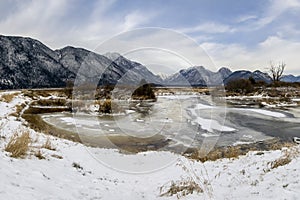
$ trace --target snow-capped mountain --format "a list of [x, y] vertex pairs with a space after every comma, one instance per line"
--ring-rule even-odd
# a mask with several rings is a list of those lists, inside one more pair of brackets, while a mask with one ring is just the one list
[[[118, 83], [125, 84], [135, 84], [140, 82], [144, 78], [147, 82], [160, 85], [179, 86], [201, 86], [226, 84], [233, 80], [252, 77], [257, 81], [262, 81], [270, 83], [271, 79], [269, 75], [258, 70], [254, 72], [243, 70], [233, 72], [229, 69], [224, 67], [220, 68], [217, 72], [213, 72], [201, 66], [197, 66], [181, 70], [175, 74], [169, 75], [162, 74], [156, 75], [151, 72], [147, 67], [137, 62], [132, 61], [117, 53], [108, 53], [101, 55], [82, 48], [77, 48], [69, 46], [54, 51], [42, 43], [34, 39], [24, 37], [4, 36], [0, 36], [0, 89], [36, 88], [51, 87], [64, 87], [68, 81], [72, 82], [76, 79], [90, 83], [97, 84], [108, 84], [113, 85]], [[281, 80], [287, 82], [300, 82], [300, 76], [286, 75]]]
[[0, 36], [0, 89], [28, 88], [39, 87], [59, 87], [64, 86], [65, 82], [69, 78], [75, 77], [75, 74], [64, 66], [58, 61], [59, 58], [57, 53], [56, 53], [46, 46], [40, 42], [30, 38], [2, 36]]
[[232, 81], [239, 79], [249, 79], [251, 77], [256, 81], [263, 81], [267, 83], [270, 83], [271, 81], [271, 77], [266, 73], [260, 72], [262, 71], [257, 70], [253, 72], [245, 70], [238, 70], [240, 71], [236, 71], [231, 74], [226, 78], [224, 80], [224, 84], [226, 84]]
[[223, 80], [229, 76], [232, 72], [227, 68], [222, 68], [217, 72], [213, 72], [204, 68], [203, 66], [195, 66], [197, 67], [193, 67], [186, 69], [180, 70], [180, 71], [170, 76], [165, 80], [165, 84], [169, 85], [194, 86], [218, 85], [222, 84]]
[[300, 82], [300, 76], [288, 75], [286, 75], [282, 77], [281, 80], [281, 81], [293, 83], [291, 82]]
[[68, 81], [74, 81], [75, 78], [85, 81], [95, 83], [116, 84], [122, 78], [122, 83], [127, 84], [139, 82], [143, 79], [150, 83], [160, 84], [162, 80], [151, 72], [144, 66], [139, 63], [131, 61], [114, 53], [115, 58], [110, 59], [102, 55], [81, 48], [67, 47], [53, 51], [45, 45], [38, 41], [30, 38], [6, 36], [0, 36], [0, 89], [34, 88], [53, 87], [64, 87]]

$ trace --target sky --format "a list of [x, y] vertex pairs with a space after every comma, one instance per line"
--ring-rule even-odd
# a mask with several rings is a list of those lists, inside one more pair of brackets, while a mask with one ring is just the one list
[[267, 71], [271, 61], [275, 63], [284, 62], [286, 66], [286, 74], [300, 75], [300, 0], [170, 0], [153, 0], [149, 1], [137, 0], [92, 0], [88, 1], [80, 0], [0, 0], [0, 34], [32, 37], [39, 40], [53, 49], [59, 49], [69, 45], [88, 49], [102, 54], [108, 51], [117, 51], [131, 59], [139, 61], [152, 69], [156, 73], [167, 73], [194, 65], [202, 65], [214, 71], [223, 66], [235, 70], [243, 69]]

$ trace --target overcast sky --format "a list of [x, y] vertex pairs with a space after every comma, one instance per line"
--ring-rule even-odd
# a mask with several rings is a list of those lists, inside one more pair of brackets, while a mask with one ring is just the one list
[[[168, 67], [174, 70], [191, 65], [213, 65], [217, 68], [227, 66], [234, 70], [240, 69], [259, 70], [265, 71], [271, 61], [277, 62], [284, 61], [287, 65], [286, 73], [300, 74], [300, 0], [190, 0], [153, 0], [149, 1], [135, 0], [103, 0], [99, 1], [69, 0], [0, 0], [0, 34], [26, 36], [38, 39], [53, 49], [61, 48], [68, 45], [85, 48], [97, 51], [100, 44], [123, 32], [146, 27], [157, 27], [166, 28], [161, 31], [143, 31], [133, 32], [136, 38], [127, 36], [128, 42], [139, 41], [148, 41], [156, 44], [171, 43], [177, 43], [171, 49], [167, 49], [159, 56], [158, 51], [150, 50], [139, 53], [132, 53], [127, 57], [147, 62], [143, 64], [153, 65], [153, 71], [166, 73]], [[188, 40], [193, 40], [204, 50], [211, 60], [210, 62], [192, 52], [196, 48]], [[167, 57], [176, 54], [179, 58], [181, 54], [191, 54], [191, 62], [173, 64], [177, 60]], [[181, 38], [169, 30], [184, 34]], [[151, 63], [150, 57], [161, 57]], [[190, 37], [186, 41], [183, 37]], [[193, 56], [199, 59], [193, 60]], [[168, 59], [173, 61], [168, 63]]]

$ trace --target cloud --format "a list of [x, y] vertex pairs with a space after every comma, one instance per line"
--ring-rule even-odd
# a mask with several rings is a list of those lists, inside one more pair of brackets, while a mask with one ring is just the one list
[[216, 43], [203, 43], [202, 46], [206, 50], [213, 60], [214, 64], [215, 62], [217, 66], [228, 66], [233, 69], [244, 69], [257, 70], [255, 69], [265, 70], [269, 65], [270, 61], [278, 62], [283, 61], [287, 64], [286, 73], [299, 73], [299, 58], [300, 46], [300, 42], [294, 42], [283, 39], [277, 36], [270, 36], [265, 40], [257, 45], [256, 47], [252, 48], [247, 47], [239, 44], [232, 44], [228, 45]]
[[[121, 52], [131, 49], [150, 46], [171, 51], [137, 51], [130, 54], [132, 58], [146, 64], [160, 66], [168, 66], [172, 69], [178, 70], [183, 67], [188, 67], [192, 65], [203, 65], [213, 70], [217, 67], [225, 65], [235, 68], [263, 68], [272, 60], [276, 59], [284, 60], [287, 64], [287, 70], [299, 73], [297, 62], [298, 58], [295, 52], [300, 52], [299, 45], [300, 28], [298, 22], [300, 7], [300, 0], [270, 0], [265, 3], [253, 5], [247, 12], [243, 9], [230, 10], [231, 5], [225, 8], [221, 7], [215, 8], [221, 13], [222, 9], [230, 9], [223, 16], [213, 15], [209, 12], [200, 9], [187, 16], [176, 15], [178, 6], [173, 7], [156, 3], [125, 3], [115, 0], [88, 1], [80, 0], [54, 0], [50, 1], [28, 0], [22, 1], [18, 0], [0, 1], [0, 30], [3, 35], [17, 35], [34, 37], [54, 49], [69, 45], [86, 48], [92, 50], [96, 49], [103, 53], [96, 47], [103, 41], [109, 40], [110, 44], [103, 49]], [[116, 42], [108, 39], [120, 33], [145, 26], [163, 26], [172, 28], [193, 37], [189, 40], [183, 39], [177, 35], [188, 36], [179, 34], [171, 34], [167, 31], [139, 31], [135, 33], [130, 32]], [[208, 55], [193, 40], [202, 43], [202, 47], [207, 51]], [[216, 65], [208, 57], [211, 56]], [[190, 12], [191, 3], [187, 8]], [[222, 6], [220, 3], [214, 6]], [[199, 19], [203, 20], [199, 25]], [[186, 24], [197, 24], [192, 26]], [[179, 57], [183, 56], [186, 60]]]
[[245, 15], [238, 17], [239, 18], [235, 21], [238, 23], [243, 23], [248, 21], [251, 20], [257, 19], [257, 16], [255, 15]]
[[288, 11], [293, 10], [298, 10], [300, 7], [300, 1], [298, 0], [284, 0], [286, 1], [278, 0], [270, 0], [270, 4], [269, 7], [267, 7], [261, 17], [257, 18], [256, 19], [256, 20], [251, 23], [249, 23], [247, 28], [245, 29], [256, 30], [262, 28], [268, 25], [273, 22], [283, 14]]
[[[139, 62], [150, 68], [154, 72], [166, 72], [173, 73], [181, 69], [197, 65], [202, 65], [213, 71], [217, 70], [210, 58], [202, 48], [191, 38], [178, 32], [169, 29], [149, 28], [142, 28], [127, 32], [105, 42], [95, 50], [101, 54], [108, 52], [118, 52], [128, 58]], [[160, 66], [165, 68], [151, 68], [151, 66]]]
[[236, 31], [235, 28], [230, 27], [230, 26], [213, 22], [207, 22], [196, 26], [179, 29], [179, 31], [183, 32], [184, 33], [193, 33], [197, 32], [206, 33], [231, 33]]
[[32, 37], [40, 40], [53, 48], [60, 48], [69, 45], [78, 46], [90, 49], [94, 49], [100, 42], [111, 37], [111, 36], [127, 30], [135, 28], [145, 23], [152, 18], [156, 16], [156, 13], [151, 11], [152, 10], [142, 12], [138, 9], [134, 10], [126, 10], [113, 12], [112, 8], [116, 2], [115, 0], [111, 0], [91, 1], [87, 2], [79, 0], [74, 1], [70, 0], [55, 0], [47, 2], [36, 0], [31, 1], [18, 1], [16, 8], [7, 14], [0, 22], [0, 26], [1, 34], [8, 35], [19, 35]]

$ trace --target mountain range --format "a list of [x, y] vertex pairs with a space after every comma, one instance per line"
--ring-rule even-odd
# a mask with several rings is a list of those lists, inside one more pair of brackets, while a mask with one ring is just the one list
[[[181, 70], [174, 74], [167, 76], [161, 76], [153, 74], [147, 67], [137, 62], [132, 61], [124, 57], [117, 53], [108, 53], [101, 55], [82, 48], [77, 48], [69, 46], [56, 50], [51, 49], [39, 41], [32, 38], [0, 35], [0, 89], [44, 88], [55, 87], [65, 87], [69, 82], [80, 81], [87, 83], [97, 83], [97, 85], [108, 84], [112, 85], [119, 84], [135, 84], [141, 82], [142, 78], [149, 82], [157, 85], [180, 86], [197, 86], [218, 85], [229, 82], [236, 79], [253, 77], [255, 80], [260, 81], [270, 82], [271, 78], [265, 73], [258, 71], [252, 72], [243, 70], [233, 72], [229, 69], [224, 67], [215, 72], [206, 69], [202, 66], [197, 66]], [[284, 76], [282, 80], [288, 82], [300, 82], [300, 77], [290, 76]]]

